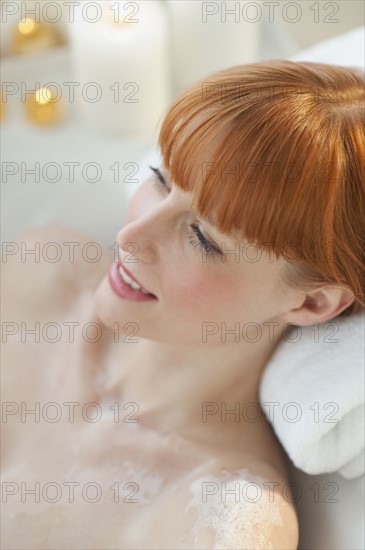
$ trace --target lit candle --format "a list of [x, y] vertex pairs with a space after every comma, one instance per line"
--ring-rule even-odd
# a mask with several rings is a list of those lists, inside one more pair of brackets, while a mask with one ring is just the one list
[[150, 141], [156, 137], [157, 127], [164, 110], [170, 100], [169, 63], [166, 13], [160, 2], [147, 0], [139, 2], [116, 1], [112, 2], [93, 2], [94, 7], [87, 10], [81, 5], [75, 9], [75, 21], [70, 23], [70, 38], [71, 56], [75, 81], [80, 84], [77, 89], [77, 103], [79, 112], [84, 122], [95, 129], [120, 138]]
[[58, 99], [50, 88], [41, 87], [34, 93], [26, 97], [26, 113], [29, 121], [34, 124], [40, 126], [48, 126], [59, 122], [62, 118], [62, 108]]
[[[19, 3], [11, 2], [6, 2], [0, 1], [1, 23], [1, 31], [0, 35], [1, 51], [1, 58], [12, 54], [12, 38], [15, 32], [16, 32], [17, 26], [21, 19], [21, 11]], [[26, 7], [30, 2], [24, 2]]]
[[23, 0], [20, 2], [1, 2], [0, 6], [1, 10], [1, 57], [15, 53], [19, 54], [30, 53], [37, 53], [51, 47], [61, 45], [64, 41], [62, 29], [60, 24], [62, 17], [62, 8], [55, 3], [48, 2], [44, 4], [38, 1]]
[[205, 2], [198, 0], [169, 0], [167, 4], [170, 22], [170, 44], [173, 87], [173, 93], [177, 94], [191, 83], [213, 72], [235, 65], [258, 61], [258, 53], [262, 15], [259, 3], [255, 2]]
[[62, 44], [62, 39], [55, 27], [42, 22], [38, 22], [30, 16], [19, 22], [12, 38], [12, 52], [18, 54], [32, 54], [37, 53], [49, 48]]

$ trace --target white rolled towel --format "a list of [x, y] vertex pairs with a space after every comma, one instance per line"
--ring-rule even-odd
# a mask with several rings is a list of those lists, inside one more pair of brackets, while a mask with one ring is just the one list
[[296, 467], [310, 474], [320, 474], [338, 471], [343, 477], [350, 479], [363, 475], [365, 470], [364, 454], [365, 386], [364, 374], [365, 340], [365, 312], [345, 318], [338, 317], [328, 322], [307, 327], [291, 327], [286, 336], [277, 347], [262, 375], [259, 391], [260, 403], [278, 438]]

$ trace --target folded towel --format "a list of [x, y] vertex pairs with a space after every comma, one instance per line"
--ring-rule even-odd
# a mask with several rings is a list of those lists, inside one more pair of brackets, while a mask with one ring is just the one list
[[338, 471], [342, 476], [348, 479], [363, 475], [365, 468], [364, 457], [365, 409], [364, 381], [365, 333], [365, 313], [362, 312], [347, 318], [338, 317], [327, 322], [309, 327], [291, 327], [286, 336], [276, 349], [263, 373], [259, 391], [261, 405], [277, 436], [295, 466], [309, 474], [320, 474]]

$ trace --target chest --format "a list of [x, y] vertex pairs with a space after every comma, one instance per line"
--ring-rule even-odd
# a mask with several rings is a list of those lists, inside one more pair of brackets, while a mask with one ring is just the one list
[[6, 548], [154, 548], [178, 548], [177, 542], [187, 540], [195, 519], [194, 510], [187, 510], [186, 505], [191, 497], [190, 486], [202, 470], [209, 466], [209, 459], [201, 467], [194, 451], [175, 437], [164, 437], [135, 423], [117, 422], [113, 411], [102, 409], [101, 417], [92, 421], [91, 406], [88, 412], [88, 420], [75, 412], [72, 419], [69, 406], [62, 408], [62, 417], [55, 422], [56, 407], [49, 405], [38, 413], [37, 406], [32, 408], [36, 415], [22, 409], [24, 423], [13, 415], [4, 426], [10, 429], [3, 461], [3, 501], [4, 543]]
[[3, 510], [4, 526], [3, 539], [6, 548], [65, 548], [69, 549], [102, 548], [164, 548], [193, 547], [191, 531], [195, 515], [193, 510], [185, 510], [191, 497], [190, 486], [201, 469], [208, 467], [211, 461], [186, 441], [174, 436], [166, 436], [142, 426], [138, 421], [133, 403], [124, 403], [112, 399], [102, 400], [102, 386], [95, 381], [106, 376], [99, 364], [97, 348], [85, 349], [86, 342], [76, 340], [71, 346], [67, 340], [55, 343], [29, 341], [24, 345], [20, 336], [6, 346], [4, 386], [6, 397], [4, 421], [2, 425], [3, 486], [4, 494]]
[[[103, 399], [105, 383], [113, 372], [100, 362], [103, 341], [95, 337], [95, 320], [83, 307], [81, 316], [77, 309], [67, 318], [57, 319], [55, 327], [49, 320], [38, 327], [33, 324], [34, 332], [25, 333], [23, 328], [5, 345], [3, 389], [6, 395], [5, 416], [2, 426], [3, 446], [3, 541], [6, 548], [72, 549], [213, 548], [214, 529], [205, 516], [199, 520], [199, 507], [205, 511], [207, 506], [202, 507], [200, 493], [195, 507], [190, 507], [192, 489], [201, 476], [217, 469], [217, 459], [184, 439], [144, 428], [136, 419], [133, 403], [117, 402], [111, 394], [108, 401]], [[89, 322], [88, 330], [81, 338], [79, 333]], [[74, 322], [74, 335], [68, 331]]]

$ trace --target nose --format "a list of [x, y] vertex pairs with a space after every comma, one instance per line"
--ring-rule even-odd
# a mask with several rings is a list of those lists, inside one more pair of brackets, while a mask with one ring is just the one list
[[128, 261], [132, 262], [155, 263], [161, 250], [166, 250], [167, 242], [171, 235], [172, 229], [176, 219], [176, 209], [169, 207], [167, 199], [156, 207], [150, 209], [144, 214], [140, 215], [134, 220], [128, 222], [117, 234], [117, 241], [120, 249], [129, 253]]

